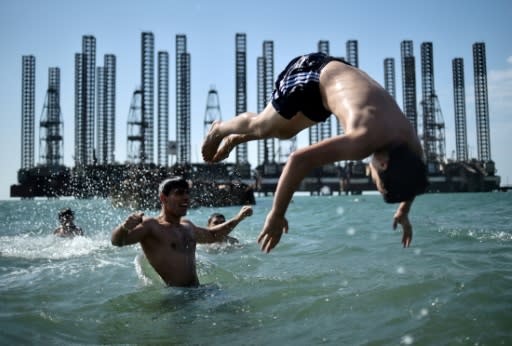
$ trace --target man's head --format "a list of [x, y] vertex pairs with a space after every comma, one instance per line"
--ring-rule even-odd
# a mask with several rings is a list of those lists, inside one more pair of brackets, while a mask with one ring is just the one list
[[208, 222], [208, 227], [212, 227], [223, 223], [225, 222], [225, 218], [223, 214], [218, 213], [214, 213], [209, 217]]
[[371, 165], [378, 178], [374, 176], [378, 188], [386, 203], [396, 203], [411, 200], [415, 196], [424, 193], [428, 185], [426, 166], [421, 157], [416, 154], [405, 144], [401, 144], [392, 147], [386, 152], [375, 153]]
[[189, 192], [189, 185], [187, 181], [182, 177], [176, 176], [178, 177], [173, 177], [165, 180], [160, 184], [159, 189], [159, 194], [163, 194], [165, 196], [169, 196], [169, 193], [173, 190], [178, 190], [181, 192]]
[[65, 208], [61, 209], [58, 215], [59, 219], [60, 222], [62, 223], [73, 220], [74, 216], [74, 212], [69, 208]]

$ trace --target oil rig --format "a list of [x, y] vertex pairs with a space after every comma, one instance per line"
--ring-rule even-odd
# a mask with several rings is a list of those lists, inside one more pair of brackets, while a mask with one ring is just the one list
[[[60, 105], [60, 71], [58, 67], [50, 67], [45, 101], [39, 125], [39, 161], [36, 166], [34, 157], [35, 109], [35, 56], [22, 56], [22, 110], [21, 167], [18, 173], [18, 183], [11, 186], [11, 196], [24, 198], [72, 196], [86, 198], [97, 196], [111, 198], [114, 205], [135, 208], [155, 208], [158, 204], [157, 187], [159, 182], [170, 175], [182, 175], [193, 184], [193, 203], [197, 206], [219, 206], [255, 203], [254, 193], [272, 194], [288, 157], [297, 147], [296, 137], [289, 140], [266, 139], [257, 142], [257, 164], [253, 170], [249, 164], [247, 142], [236, 147], [234, 163], [204, 164], [191, 162], [191, 59], [185, 34], [176, 35], [175, 63], [176, 67], [175, 140], [169, 140], [169, 55], [167, 51], [158, 51], [155, 58], [155, 45], [153, 32], [141, 32], [141, 85], [133, 91], [127, 122], [127, 157], [124, 163], [116, 162], [114, 155], [116, 112], [115, 102], [116, 58], [114, 54], [105, 54], [103, 66], [96, 66], [96, 38], [90, 35], [82, 37], [82, 52], [75, 53], [75, 121], [74, 168], [63, 165], [63, 123]], [[485, 44], [479, 41], [473, 45], [478, 158], [469, 158], [467, 139], [463, 58], [454, 58], [452, 62], [456, 148], [456, 158], [446, 159], [444, 118], [434, 84], [433, 46], [431, 42], [421, 43], [421, 99], [418, 105], [416, 97], [416, 65], [412, 41], [404, 40], [400, 44], [403, 94], [403, 112], [416, 130], [423, 146], [429, 174], [429, 192], [465, 192], [498, 190], [501, 182], [491, 158]], [[367, 161], [338, 162], [315, 169], [302, 182], [298, 190], [318, 194], [356, 194], [375, 189], [368, 172]], [[274, 41], [263, 41], [261, 56], [257, 57], [257, 111], [263, 110], [271, 95], [274, 78]], [[237, 33], [235, 37], [235, 108], [237, 115], [247, 111], [247, 50], [246, 33]], [[344, 132], [333, 116], [327, 121], [309, 128], [309, 145]], [[208, 92], [204, 120], [205, 132], [221, 115], [218, 91], [212, 86]], [[395, 67], [394, 58], [384, 58], [384, 88], [396, 98]], [[346, 60], [358, 68], [357, 40], [348, 40], [346, 46]], [[318, 43], [318, 51], [329, 54], [329, 42], [321, 39]]]

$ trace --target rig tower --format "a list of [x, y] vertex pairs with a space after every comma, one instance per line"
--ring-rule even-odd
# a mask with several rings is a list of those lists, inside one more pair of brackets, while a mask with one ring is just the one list
[[416, 92], [415, 59], [413, 52], [413, 41], [409, 40], [405, 40], [401, 42], [401, 54], [402, 76], [403, 100], [403, 110], [406, 116], [412, 124], [417, 134], [418, 132], [418, 127], [416, 99]]
[[82, 166], [94, 164], [94, 144], [95, 98], [95, 83], [96, 61], [96, 40], [94, 36], [87, 35], [82, 37], [82, 53], [75, 53], [75, 166]]
[[144, 163], [145, 147], [144, 135], [145, 129], [148, 125], [144, 120], [142, 113], [142, 90], [136, 89], [133, 93], [128, 117], [127, 128], [127, 158], [129, 162], [136, 164]]
[[97, 152], [98, 164], [114, 164], [115, 140], [115, 116], [116, 110], [115, 105], [116, 85], [115, 81], [116, 77], [116, 60], [115, 55], [109, 54], [104, 55], [104, 66], [97, 67]]
[[158, 54], [158, 134], [157, 141], [158, 145], [157, 150], [157, 164], [163, 166], [168, 166], [169, 160], [168, 150], [169, 132], [169, 54], [165, 51], [159, 51]]
[[464, 63], [462, 58], [456, 58], [452, 60], [453, 82], [454, 106], [455, 128], [456, 150], [456, 157], [457, 161], [468, 161], [467, 135], [465, 99], [464, 72]]
[[190, 106], [191, 90], [191, 57], [187, 50], [186, 36], [179, 33], [176, 37], [176, 130], [177, 152], [177, 164], [185, 164], [191, 162], [191, 142], [190, 138], [191, 124], [191, 110]]
[[57, 67], [49, 67], [48, 87], [40, 123], [40, 161], [43, 166], [54, 167], [63, 165], [63, 124], [61, 119], [60, 98], [60, 69]]
[[[262, 46], [263, 50], [263, 55], [257, 58], [257, 104], [258, 112], [261, 112], [271, 98], [271, 94], [273, 90], [274, 64], [274, 41], [264, 41]], [[269, 139], [258, 140], [257, 149], [258, 165], [269, 163], [275, 163], [275, 142], [273, 138], [267, 138]]]
[[473, 43], [473, 54], [475, 97], [476, 128], [477, 134], [478, 159], [484, 162], [491, 161], [490, 131], [489, 126], [489, 113], [488, 100], [487, 79], [485, 43], [481, 42]]
[[[247, 54], [246, 33], [237, 33], [235, 37], [235, 93], [236, 91], [235, 100], [235, 113], [238, 115], [247, 111]], [[248, 143], [241, 143], [236, 148], [236, 164], [248, 164]]]
[[29, 169], [34, 167], [34, 144], [35, 102], [35, 83], [36, 61], [35, 56], [31, 55], [22, 56], [22, 92], [21, 99], [22, 99], [21, 112], [21, 169]]
[[142, 32], [141, 43], [141, 80], [142, 92], [141, 109], [143, 120], [147, 125], [147, 127], [143, 127], [144, 154], [141, 158], [143, 163], [154, 163], [154, 36], [152, 32]]
[[395, 63], [394, 58], [385, 58], [384, 61], [384, 86], [387, 92], [395, 99], [396, 99], [396, 93], [395, 70]]
[[221, 121], [222, 119], [219, 98], [218, 93], [214, 86], [211, 86], [208, 92], [205, 112], [204, 121], [204, 135], [205, 137], [214, 121]]
[[421, 46], [421, 59], [422, 81], [422, 99], [421, 103], [423, 114], [423, 146], [429, 171], [433, 172], [434, 167], [445, 160], [445, 148], [444, 121], [439, 102], [435, 92], [434, 79], [433, 46], [431, 42], [424, 42]]

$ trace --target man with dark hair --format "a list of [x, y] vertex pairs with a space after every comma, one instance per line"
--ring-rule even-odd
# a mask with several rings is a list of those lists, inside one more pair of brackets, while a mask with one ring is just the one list
[[[208, 219], [207, 226], [210, 229], [214, 228], [215, 226], [223, 224], [226, 220], [224, 215], [220, 213], [214, 212], [216, 213], [212, 213]], [[225, 236], [221, 241], [221, 242], [225, 242], [231, 244], [235, 244], [239, 242], [236, 238], [228, 236]], [[249, 206], [243, 206], [240, 211], [239, 213], [246, 214], [246, 211], [243, 209], [253, 209]]]
[[142, 212], [136, 212], [132, 214], [121, 224], [113, 230], [111, 240], [113, 245], [122, 246], [140, 243], [145, 255], [149, 262], [168, 286], [194, 287], [199, 285], [196, 269], [195, 254], [197, 243], [212, 243], [220, 240], [235, 228], [238, 223], [246, 217], [252, 215], [252, 208], [242, 209], [236, 217], [211, 229], [198, 227], [188, 220], [182, 218], [187, 212], [190, 201], [188, 182], [180, 177], [173, 177], [162, 182], [159, 187], [159, 196], [161, 204], [161, 210], [158, 217], [145, 217]]
[[294, 58], [277, 78], [271, 101], [260, 114], [245, 112], [225, 122], [214, 122], [203, 143], [202, 150], [203, 159], [207, 162], [217, 162], [225, 159], [236, 145], [253, 140], [275, 137], [281, 139], [291, 138], [304, 129], [326, 120], [333, 113], [344, 128], [344, 135], [332, 137], [297, 150], [290, 155], [281, 175], [275, 193], [272, 208], [268, 214], [262, 230], [258, 238], [262, 251], [269, 252], [277, 245], [283, 233], [288, 232], [288, 223], [285, 214], [293, 194], [305, 176], [313, 169], [334, 162], [348, 160], [361, 160], [373, 154], [370, 170], [377, 187], [387, 202], [401, 202], [394, 216], [393, 228], [400, 224], [403, 230], [402, 244], [409, 247], [412, 237], [412, 227], [408, 218], [409, 211], [415, 196], [424, 192], [427, 186], [426, 171], [422, 161], [423, 152], [415, 130], [389, 93], [365, 73], [341, 60], [321, 53], [313, 53]]
[[69, 208], [64, 208], [59, 212], [58, 216], [61, 226], [60, 226], [54, 230], [53, 234], [60, 237], [67, 237], [82, 236], [84, 235], [83, 230], [74, 223], [74, 212]]

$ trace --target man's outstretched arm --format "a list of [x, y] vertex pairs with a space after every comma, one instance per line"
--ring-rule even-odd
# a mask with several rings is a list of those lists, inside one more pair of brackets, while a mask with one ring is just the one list
[[412, 230], [412, 226], [409, 220], [408, 215], [412, 204], [415, 198], [409, 201], [401, 202], [393, 218], [393, 229], [396, 229], [398, 224], [402, 225], [403, 234], [402, 239], [402, 243], [404, 247], [409, 247], [412, 240], [413, 233]]

